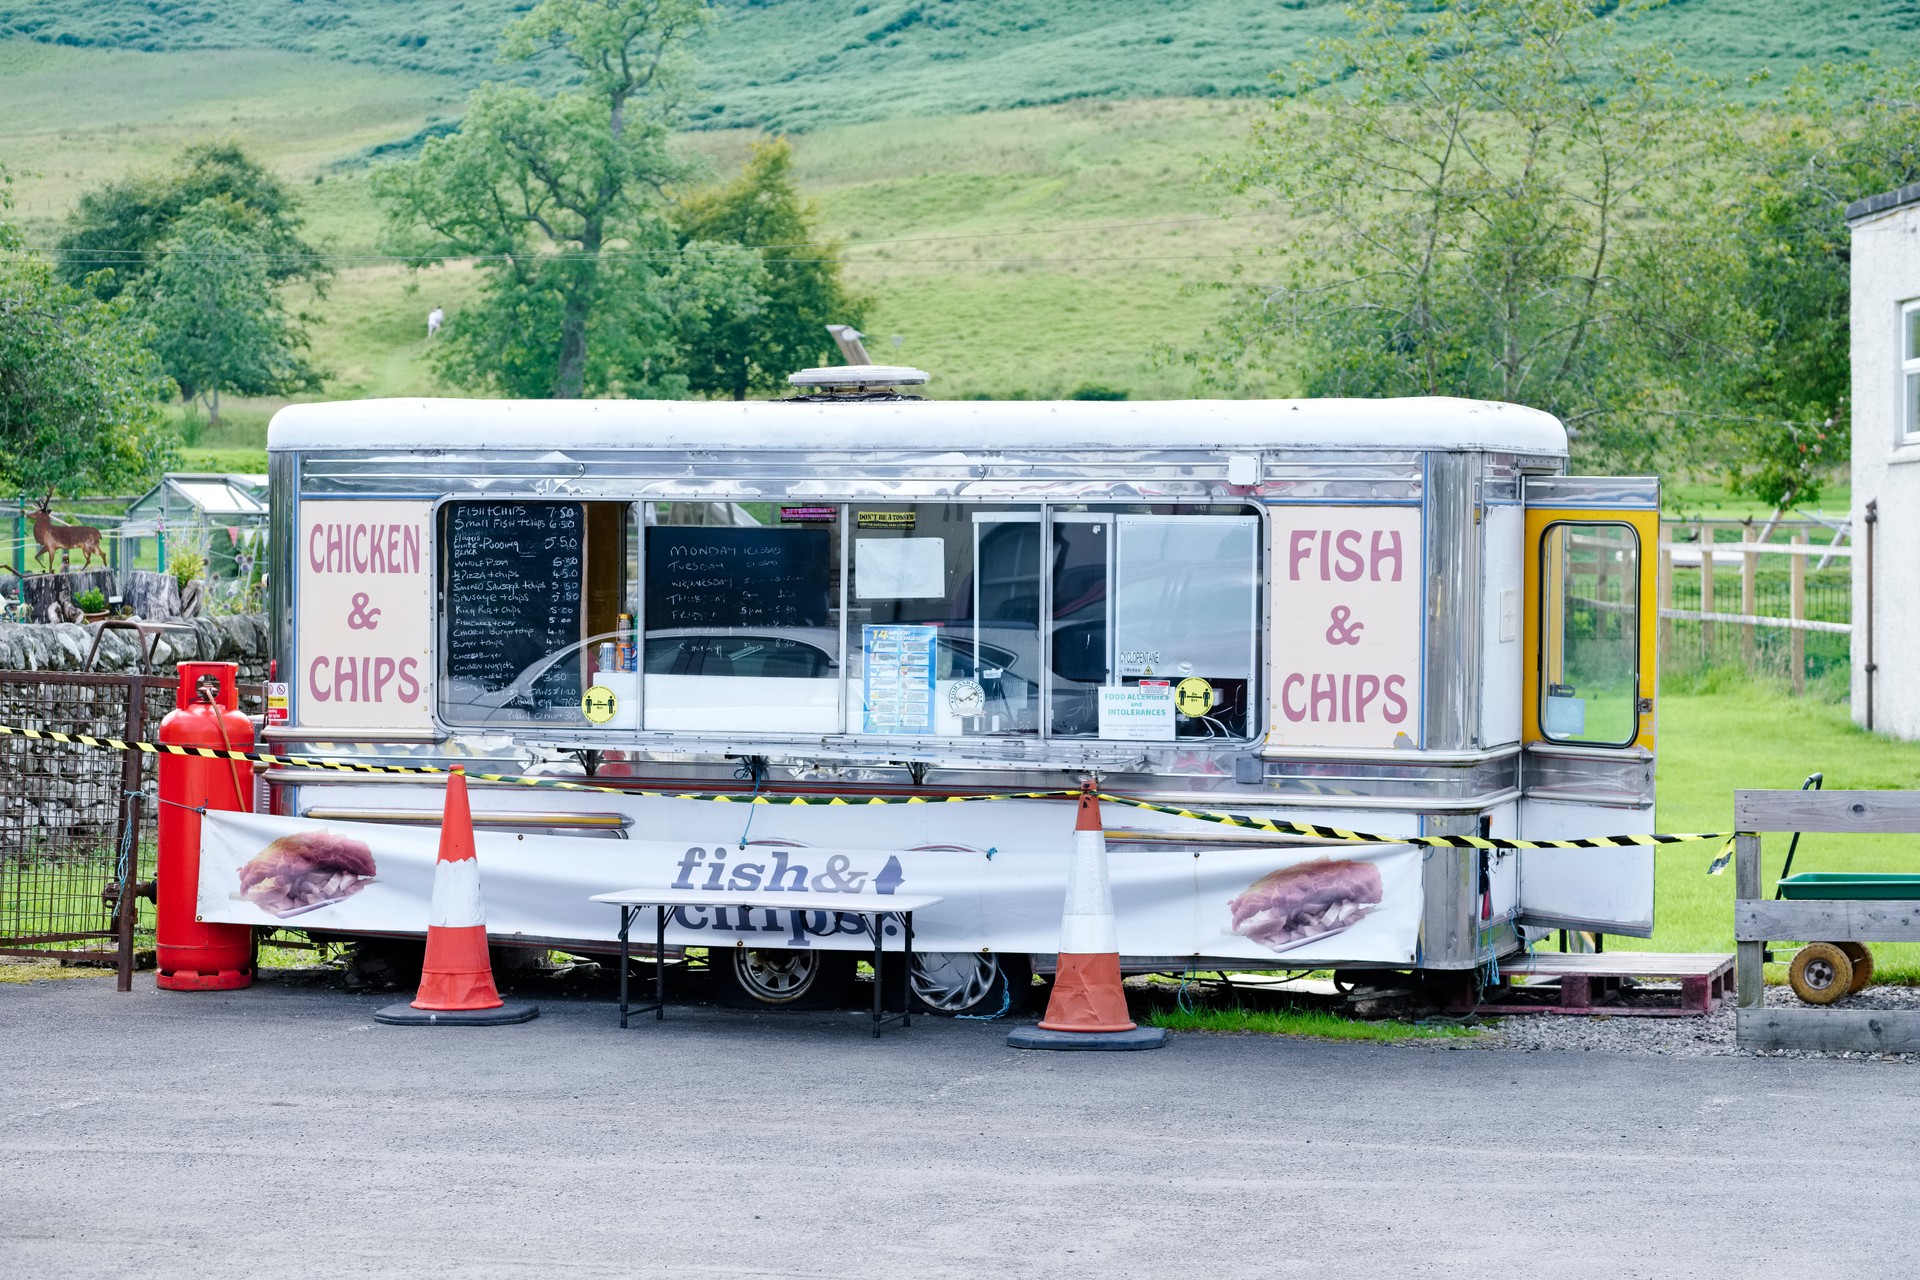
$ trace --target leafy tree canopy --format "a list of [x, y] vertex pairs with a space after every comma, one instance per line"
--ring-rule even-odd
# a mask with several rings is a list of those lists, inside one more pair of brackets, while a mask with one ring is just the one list
[[275, 289], [268, 260], [261, 258], [253, 241], [235, 228], [247, 222], [230, 198], [216, 196], [188, 210], [173, 223], [170, 236], [159, 244], [156, 264], [141, 282], [141, 313], [150, 325], [152, 347], [185, 400], [199, 399], [207, 408], [209, 423], [218, 422], [220, 394], [283, 395], [319, 388], [324, 375], [306, 360], [307, 335], [285, 309]]
[[1831, 66], [1799, 75], [1774, 109], [1759, 116], [1747, 167], [1753, 182], [1752, 195], [1738, 204], [1732, 235], [1743, 256], [1731, 294], [1753, 312], [1758, 326], [1757, 349], [1721, 405], [1734, 488], [1779, 506], [1815, 501], [1823, 479], [1848, 458], [1850, 435], [1850, 235], [1843, 212], [1852, 201], [1920, 181], [1920, 66]]
[[322, 288], [331, 273], [319, 249], [300, 235], [304, 223], [293, 195], [275, 176], [231, 141], [200, 142], [185, 147], [166, 173], [124, 177], [83, 195], [57, 245], [60, 278], [71, 286], [88, 288], [104, 301], [137, 284], [155, 265], [161, 244], [175, 234], [173, 225], [189, 212], [216, 201], [234, 232], [246, 238], [263, 263], [268, 280], [277, 283], [300, 279]]
[[1322, 44], [1320, 61], [1281, 79], [1283, 92], [1247, 154], [1228, 168], [1239, 189], [1289, 213], [1281, 241], [1244, 269], [1250, 279], [1208, 351], [1192, 357], [1221, 385], [1277, 370], [1314, 395], [1463, 395], [1531, 404], [1561, 416], [1586, 458], [1641, 466], [1690, 419], [1662, 415], [1722, 380], [1750, 339], [1745, 314], [1719, 294], [1732, 255], [1715, 235], [1713, 164], [1731, 133], [1705, 87], [1682, 72], [1667, 52], [1623, 43], [1617, 28], [1645, 4], [1590, 0], [1458, 0], [1421, 13], [1395, 0], [1364, 0], [1354, 11], [1354, 35]]
[[104, 302], [57, 279], [50, 264], [17, 252], [19, 237], [3, 216], [11, 206], [4, 170], [0, 170], [0, 490], [37, 496], [110, 493], [149, 481], [170, 463], [172, 439], [160, 409], [166, 383], [144, 342], [148, 336], [126, 300]]
[[691, 63], [685, 44], [711, 17], [704, 0], [544, 0], [508, 29], [501, 58], [519, 61], [551, 48], [575, 65], [578, 85], [548, 97], [525, 87], [489, 83], [474, 91], [459, 132], [427, 141], [419, 159], [377, 172], [375, 189], [386, 210], [390, 240], [416, 268], [463, 256], [476, 257], [488, 278], [479, 305], [449, 319], [440, 356], [441, 372], [454, 380], [523, 396], [573, 397], [607, 393], [679, 395], [687, 382], [674, 366], [671, 297], [692, 279], [712, 274], [683, 263], [665, 215], [665, 191], [693, 171], [669, 144], [691, 93]]
[[762, 266], [760, 290], [733, 307], [705, 306], [681, 335], [690, 390], [744, 399], [749, 391], [783, 388], [787, 373], [824, 362], [835, 349], [825, 325], [840, 322], [859, 327], [866, 303], [846, 290], [841, 277], [840, 244], [816, 239], [817, 209], [797, 192], [791, 145], [783, 138], [755, 143], [741, 172], [733, 180], [683, 197], [674, 211], [675, 232], [682, 246], [701, 241], [746, 246], [756, 253]]

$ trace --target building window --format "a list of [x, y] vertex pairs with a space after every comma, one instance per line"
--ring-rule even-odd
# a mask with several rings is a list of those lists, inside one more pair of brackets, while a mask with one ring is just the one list
[[1920, 301], [1906, 303], [1902, 308], [1901, 323], [1902, 397], [1901, 429], [1903, 442], [1920, 441]]

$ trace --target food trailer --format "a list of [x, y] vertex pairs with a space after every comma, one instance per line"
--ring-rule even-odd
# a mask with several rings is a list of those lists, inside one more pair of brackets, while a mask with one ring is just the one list
[[[1260, 816], [1382, 834], [1544, 839], [1654, 831], [1655, 681], [1651, 612], [1658, 489], [1654, 479], [1569, 476], [1563, 425], [1521, 406], [1455, 399], [1126, 402], [955, 402], [823, 392], [761, 402], [388, 400], [289, 406], [270, 425], [273, 690], [266, 749], [377, 766], [450, 767], [575, 785], [476, 784], [487, 920], [496, 942], [604, 950], [615, 926], [584, 899], [637, 884], [938, 892], [947, 902], [917, 925], [916, 996], [938, 1010], [994, 1009], [1055, 951], [1072, 804], [1058, 796], [1097, 776], [1105, 807], [1123, 964], [1131, 971], [1370, 968], [1469, 973], [1553, 928], [1647, 935], [1654, 913], [1651, 849], [1474, 849], [1282, 839], [1235, 823]], [[260, 907], [203, 869], [203, 910], [335, 935], [421, 933], [442, 776], [277, 766], [264, 774], [273, 824], [363, 834], [381, 873], [334, 876], [322, 897]], [[816, 1000], [850, 977], [864, 938], [843, 919], [719, 908], [676, 911], [669, 946], [707, 947], [720, 983], [744, 1000], [777, 1005]]]

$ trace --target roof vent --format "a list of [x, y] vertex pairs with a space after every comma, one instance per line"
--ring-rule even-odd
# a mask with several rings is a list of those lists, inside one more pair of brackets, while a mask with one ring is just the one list
[[812, 368], [791, 374], [788, 381], [795, 386], [811, 390], [862, 393], [897, 386], [926, 384], [930, 379], [928, 372], [908, 367], [867, 365], [849, 365]]
[[788, 398], [788, 402], [822, 402], [919, 400], [923, 397], [906, 393], [902, 388], [919, 386], [929, 381], [930, 375], [924, 371], [908, 367], [855, 364], [807, 369], [789, 375], [789, 382], [797, 388], [797, 394]]

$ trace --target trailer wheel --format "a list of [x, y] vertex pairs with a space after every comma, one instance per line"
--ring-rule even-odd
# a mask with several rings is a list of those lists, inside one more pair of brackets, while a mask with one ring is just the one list
[[987, 952], [915, 953], [911, 970], [910, 985], [915, 1009], [950, 1016], [992, 1016], [1004, 1010], [1009, 1014], [1022, 1013], [1032, 976], [1030, 964], [1026, 956]]
[[807, 1009], [830, 1008], [846, 996], [853, 977], [855, 956], [851, 952], [713, 947], [708, 956], [717, 1000], [732, 1007]]
[[1806, 1003], [1820, 1005], [1835, 1003], [1849, 993], [1854, 976], [1853, 962], [1839, 945], [1826, 942], [1813, 942], [1797, 952], [1789, 967], [1789, 982], [1796, 996]]
[[1853, 978], [1849, 988], [1849, 994], [1856, 994], [1864, 990], [1870, 983], [1874, 970], [1873, 958], [1867, 947], [1863, 943], [1849, 941], [1838, 944], [1853, 963]]

